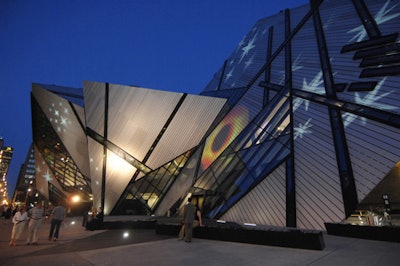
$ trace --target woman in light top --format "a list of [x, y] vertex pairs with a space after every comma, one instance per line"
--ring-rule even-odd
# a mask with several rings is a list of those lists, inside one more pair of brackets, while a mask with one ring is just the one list
[[13, 225], [11, 236], [11, 240], [10, 241], [9, 246], [15, 246], [16, 244], [16, 240], [18, 240], [25, 229], [26, 227], [26, 222], [28, 219], [28, 217], [25, 206], [20, 206], [15, 214], [12, 219]]

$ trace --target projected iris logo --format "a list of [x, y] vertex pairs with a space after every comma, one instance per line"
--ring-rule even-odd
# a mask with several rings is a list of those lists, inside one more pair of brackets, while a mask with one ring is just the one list
[[249, 113], [247, 108], [243, 106], [237, 106], [226, 116], [210, 135], [206, 141], [202, 156], [201, 163], [203, 170], [207, 169], [215, 160], [231, 143], [240, 133], [246, 126], [249, 121]]

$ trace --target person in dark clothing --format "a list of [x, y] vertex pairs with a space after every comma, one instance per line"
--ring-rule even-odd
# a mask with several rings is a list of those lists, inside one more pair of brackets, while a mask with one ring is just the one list
[[57, 241], [57, 240], [59, 236], [59, 232], [61, 225], [64, 221], [66, 217], [66, 208], [60, 204], [61, 205], [57, 205], [52, 211], [51, 216], [51, 223], [49, 235], [49, 241], [54, 240], [52, 241]]
[[104, 216], [103, 210], [102, 207], [99, 207], [97, 214], [89, 221], [86, 224], [86, 229], [89, 230], [93, 231], [95, 229], [103, 222]]
[[192, 199], [190, 196], [188, 199], [188, 202], [184, 208], [183, 220], [184, 224], [184, 231], [185, 233], [184, 238], [185, 242], [190, 242], [192, 241], [193, 225], [196, 211], [196, 207], [191, 203]]
[[12, 214], [12, 208], [11, 206], [7, 206], [7, 208], [4, 214], [4, 219], [5, 219], [4, 223], [7, 224], [8, 224], [9, 220], [10, 221]]
[[[196, 210], [195, 219], [193, 223], [193, 229], [200, 226], [200, 227], [204, 227], [204, 225], [202, 221], [202, 215], [200, 210], [196, 205]], [[183, 222], [178, 236], [178, 240], [183, 240], [184, 238], [185, 229], [185, 225]]]

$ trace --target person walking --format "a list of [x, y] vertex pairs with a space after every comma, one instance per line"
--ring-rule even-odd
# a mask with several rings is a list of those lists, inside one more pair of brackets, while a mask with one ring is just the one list
[[[52, 241], [57, 241], [59, 234], [60, 227], [64, 220], [66, 216], [66, 211], [65, 207], [60, 204], [56, 204], [58, 205], [52, 210], [51, 217], [51, 223], [49, 237], [49, 241], [54, 240]], [[55, 233], [54, 231], [55, 229]]]
[[25, 222], [28, 218], [25, 206], [20, 206], [17, 211], [13, 217], [12, 222], [13, 222], [13, 226], [11, 235], [11, 239], [9, 245], [10, 247], [16, 245], [16, 242], [19, 238], [23, 232], [25, 228]]
[[185, 231], [184, 238], [185, 242], [190, 242], [192, 241], [193, 225], [196, 210], [195, 206], [191, 203], [192, 199], [191, 197], [188, 198], [188, 202], [186, 205], [185, 204], [183, 217], [184, 221], [184, 233]]
[[[197, 206], [196, 205], [196, 210], [195, 219], [193, 223], [193, 229], [200, 226], [200, 227], [204, 227], [204, 225], [202, 221], [202, 215], [199, 207]], [[183, 222], [182, 225], [178, 235], [178, 240], [182, 240], [184, 239], [185, 225]]]
[[44, 213], [44, 208], [43, 210], [42, 205], [39, 201], [33, 208], [28, 211], [29, 220], [28, 225], [28, 232], [27, 245], [37, 245], [38, 243], [38, 231], [42, 223], [42, 221]]

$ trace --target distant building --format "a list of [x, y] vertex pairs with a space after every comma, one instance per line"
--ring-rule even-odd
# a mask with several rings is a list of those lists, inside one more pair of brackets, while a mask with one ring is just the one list
[[15, 189], [13, 198], [13, 202], [17, 204], [32, 204], [39, 202], [46, 202], [46, 198], [41, 196], [36, 189], [35, 178], [35, 168], [34, 151], [33, 144], [31, 144], [28, 151], [26, 158], [24, 162], [21, 166]]
[[7, 176], [10, 163], [12, 158], [13, 152], [13, 148], [9, 146], [4, 146], [4, 139], [0, 137], [0, 205], [7, 205], [10, 201], [8, 197], [8, 193]]
[[188, 196], [193, 196], [206, 217], [239, 222], [324, 230], [324, 222], [341, 222], [360, 209], [379, 212], [383, 207], [382, 195], [388, 195], [391, 200], [391, 207], [400, 209], [399, 187], [400, 135], [400, 96], [399, 33], [400, 4], [392, 1], [311, 1], [311, 6], [305, 5], [259, 20], [225, 61], [199, 96], [98, 82], [84, 81], [82, 90], [51, 85], [33, 84], [31, 93], [36, 185], [36, 189], [49, 200], [67, 200], [73, 209], [72, 199], [79, 197], [84, 201], [104, 208], [105, 215], [178, 215]]

